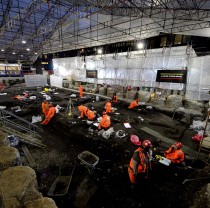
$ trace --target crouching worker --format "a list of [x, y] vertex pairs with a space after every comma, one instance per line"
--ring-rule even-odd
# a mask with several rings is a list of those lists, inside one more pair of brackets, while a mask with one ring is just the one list
[[42, 123], [43, 125], [47, 125], [49, 122], [54, 116], [56, 112], [56, 108], [52, 106], [54, 105], [50, 104], [49, 105], [49, 110], [48, 111], [45, 119]]
[[91, 121], [94, 120], [94, 119], [96, 116], [94, 112], [87, 108], [86, 115], [89, 121], [90, 119]]
[[86, 113], [88, 109], [86, 106], [82, 105], [81, 105], [77, 107], [79, 108], [78, 109], [80, 113], [80, 117], [78, 118], [84, 118], [86, 115], [87, 117]]
[[185, 155], [183, 151], [181, 150], [182, 146], [183, 146], [181, 142], [177, 142], [173, 145], [170, 148], [164, 152], [164, 156], [168, 159], [171, 160], [172, 165], [173, 164], [177, 164], [185, 166], [185, 160], [184, 162], [185, 156]]
[[137, 176], [140, 175], [144, 178], [148, 178], [149, 176], [149, 174], [152, 168], [151, 159], [152, 161], [152, 151], [151, 149], [152, 145], [150, 141], [148, 140], [144, 140], [139, 148], [136, 149], [130, 161], [130, 164], [128, 168], [128, 172], [130, 180], [130, 181], [132, 184], [136, 184], [137, 180]]
[[128, 108], [131, 109], [135, 108], [135, 107], [139, 106], [138, 101], [139, 101], [138, 98], [136, 99], [132, 102], [130, 104]]
[[103, 115], [98, 127], [99, 131], [101, 129], [105, 129], [106, 130], [110, 127], [111, 123], [111, 121], [110, 116], [107, 115], [105, 111], [101, 113], [103, 114]]
[[108, 100], [105, 105], [106, 113], [111, 113], [111, 108], [112, 106], [110, 100]]

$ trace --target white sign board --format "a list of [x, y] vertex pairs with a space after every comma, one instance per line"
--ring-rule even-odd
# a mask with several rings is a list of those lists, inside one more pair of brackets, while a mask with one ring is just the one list
[[26, 75], [24, 76], [25, 80], [25, 83], [27, 87], [43, 86], [47, 85], [47, 79], [46, 75]]

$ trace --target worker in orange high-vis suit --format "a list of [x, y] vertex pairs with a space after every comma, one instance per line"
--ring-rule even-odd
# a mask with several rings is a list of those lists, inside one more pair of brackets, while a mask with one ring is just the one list
[[86, 113], [88, 108], [86, 106], [82, 105], [81, 105], [77, 107], [79, 108], [78, 109], [80, 113], [80, 117], [78, 118], [84, 118], [86, 115], [87, 117]]
[[185, 160], [185, 155], [183, 151], [181, 150], [182, 146], [183, 146], [181, 142], [176, 142], [176, 143], [169, 148], [169, 149], [164, 152], [164, 156], [168, 159], [172, 161], [171, 162], [174, 164], [181, 164], [185, 165], [184, 158]]
[[130, 164], [128, 168], [128, 172], [130, 180], [131, 183], [134, 184], [137, 182], [137, 176], [141, 174], [144, 178], [148, 178], [149, 176], [149, 174], [152, 168], [151, 159], [152, 161], [152, 151], [151, 149], [152, 145], [150, 141], [148, 140], [144, 140], [139, 148], [136, 149], [130, 161]]
[[138, 98], [136, 99], [132, 102], [130, 104], [128, 108], [131, 109], [135, 108], [135, 107], [139, 106], [138, 101], [139, 101]]
[[49, 110], [48, 111], [45, 119], [42, 123], [43, 125], [47, 125], [51, 119], [52, 119], [56, 112], [56, 108], [52, 106], [54, 105], [50, 104], [49, 105]]
[[107, 115], [105, 111], [101, 114], [103, 115], [98, 127], [99, 131], [101, 129], [105, 129], [105, 130], [109, 128], [111, 124], [111, 120], [109, 116]]
[[110, 113], [111, 111], [111, 106], [112, 108], [110, 100], [108, 100], [105, 105], [106, 113]]
[[112, 97], [112, 98], [111, 102], [114, 103], [118, 103], [118, 97], [115, 92]]
[[96, 116], [94, 112], [87, 108], [86, 115], [88, 119], [89, 120], [93, 120]]
[[79, 87], [80, 98], [81, 97], [83, 96], [83, 88], [81, 84]]
[[46, 118], [49, 108], [49, 104], [47, 100], [44, 100], [42, 103], [42, 111], [45, 117]]

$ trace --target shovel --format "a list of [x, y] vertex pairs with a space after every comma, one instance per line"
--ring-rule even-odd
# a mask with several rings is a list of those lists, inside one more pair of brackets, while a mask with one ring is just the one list
[[186, 179], [181, 183], [184, 184], [189, 181], [194, 181], [199, 180], [210, 179], [210, 175], [209, 177], [205, 177], [193, 179]]

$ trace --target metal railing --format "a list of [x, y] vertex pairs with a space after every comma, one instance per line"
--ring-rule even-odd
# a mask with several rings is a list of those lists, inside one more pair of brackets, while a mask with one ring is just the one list
[[41, 139], [41, 135], [38, 133], [42, 130], [40, 128], [28, 121], [6, 110], [0, 110], [0, 121], [1, 125], [7, 128], [13, 129], [14, 131], [18, 131], [19, 133], [27, 135], [29, 137], [33, 138], [40, 137]]

